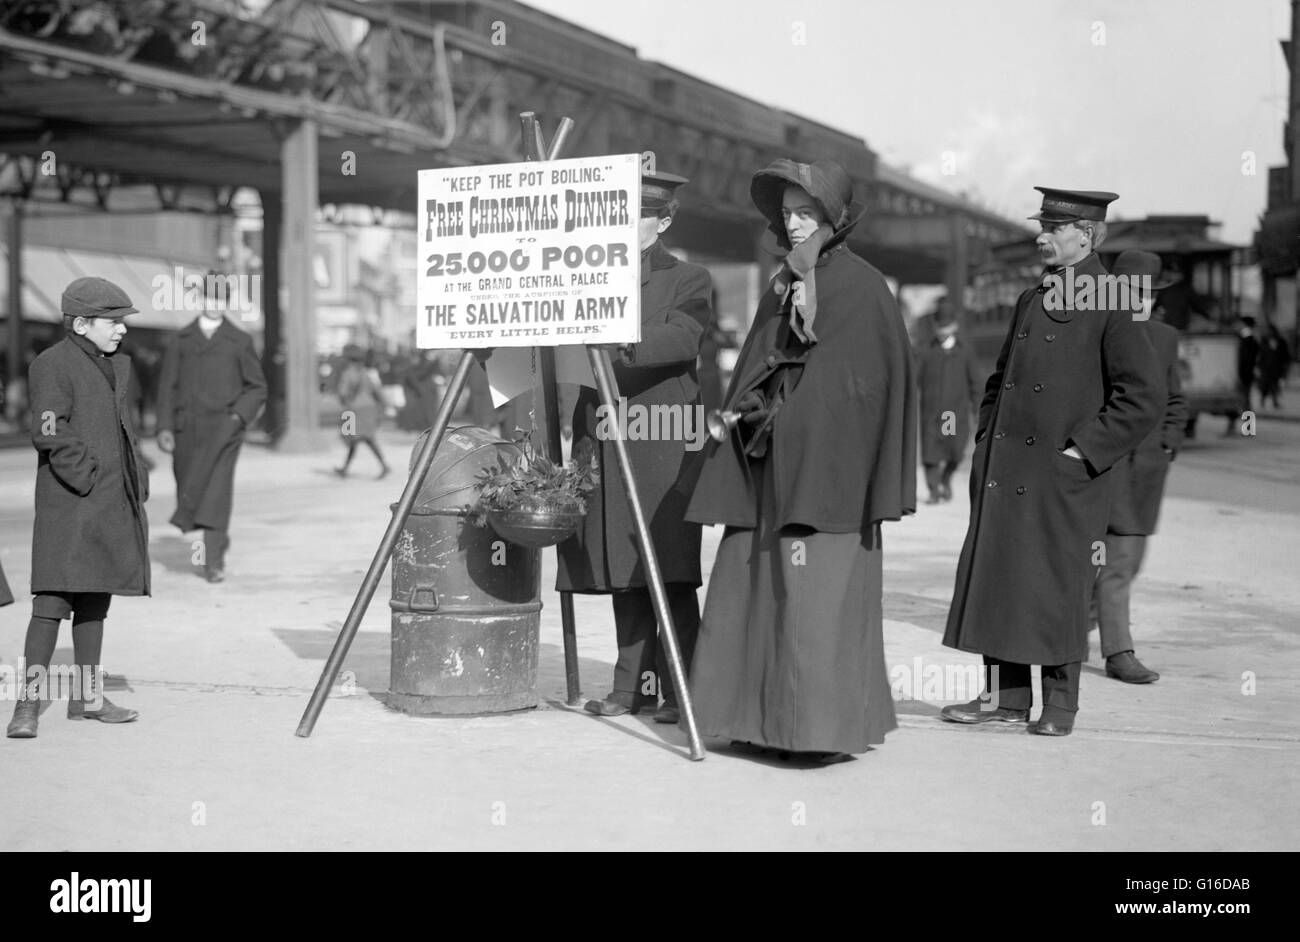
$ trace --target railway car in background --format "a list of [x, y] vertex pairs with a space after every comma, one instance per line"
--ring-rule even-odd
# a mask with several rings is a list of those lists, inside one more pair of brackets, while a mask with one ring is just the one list
[[[1248, 311], [1243, 310], [1241, 286], [1249, 268], [1248, 249], [1217, 240], [1210, 234], [1214, 226], [1208, 216], [1172, 215], [1112, 221], [1098, 254], [1108, 268], [1123, 251], [1138, 250], [1159, 254], [1163, 267], [1156, 303], [1157, 315], [1179, 331], [1179, 368], [1189, 408], [1189, 433], [1193, 430], [1198, 413], [1236, 415], [1248, 405], [1238, 381], [1239, 318]], [[990, 372], [1007, 331], [1019, 293], [1041, 280], [1043, 269], [1032, 238], [996, 246], [985, 265], [975, 272], [966, 297], [966, 336]]]

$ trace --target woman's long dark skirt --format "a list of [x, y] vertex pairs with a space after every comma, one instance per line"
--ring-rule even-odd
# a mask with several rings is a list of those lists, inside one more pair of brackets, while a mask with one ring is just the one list
[[861, 533], [822, 533], [806, 527], [787, 527], [775, 533], [769, 524], [775, 515], [774, 496], [766, 461], [759, 467], [761, 502], [757, 529], [726, 528], [712, 572], [689, 682], [701, 734], [745, 741], [783, 750], [862, 753], [898, 726], [883, 652], [882, 553], [878, 524]]

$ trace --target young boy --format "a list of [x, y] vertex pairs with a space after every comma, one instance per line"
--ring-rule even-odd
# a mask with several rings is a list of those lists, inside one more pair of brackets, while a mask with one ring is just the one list
[[138, 311], [119, 287], [103, 278], [90, 277], [74, 280], [63, 293], [61, 306], [68, 335], [34, 360], [29, 371], [33, 442], [38, 454], [32, 572], [33, 612], [25, 641], [26, 685], [6, 734], [11, 738], [35, 738], [41, 699], [50, 696], [49, 668], [62, 619], [71, 616], [76, 676], [85, 679], [68, 698], [68, 718], [120, 723], [136, 720], [137, 712], [116, 706], [103, 697], [99, 670], [104, 621], [112, 595], [149, 595], [150, 581], [146, 517], [142, 506], [148, 495], [148, 481], [130, 417], [131, 370], [129, 357], [117, 350], [126, 331], [123, 318]]

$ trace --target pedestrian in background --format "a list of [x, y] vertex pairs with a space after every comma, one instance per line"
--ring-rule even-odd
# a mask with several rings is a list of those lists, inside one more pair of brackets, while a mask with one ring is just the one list
[[1271, 397], [1274, 409], [1280, 408], [1280, 389], [1289, 372], [1292, 358], [1290, 348], [1282, 334], [1273, 322], [1268, 322], [1260, 345], [1259, 356], [1259, 385], [1262, 408]]
[[1256, 321], [1253, 316], [1245, 315], [1238, 318], [1237, 373], [1239, 404], [1237, 411], [1226, 413], [1227, 423], [1223, 434], [1225, 438], [1237, 432], [1237, 424], [1242, 414], [1252, 408], [1252, 390], [1256, 382], [1256, 372], [1259, 364], [1260, 350], [1259, 338], [1256, 333]]
[[761, 299], [727, 392], [725, 409], [742, 417], [725, 441], [710, 443], [686, 519], [726, 527], [711, 576], [690, 682], [701, 733], [728, 738], [741, 749], [801, 753], [818, 762], [839, 762], [866, 751], [897, 726], [883, 648], [881, 521], [898, 519], [915, 511], [917, 413], [910, 344], [895, 300], [881, 272], [847, 248], [847, 238], [863, 213], [845, 169], [830, 160], [807, 164], [781, 158], [753, 176], [750, 196], [785, 252], [781, 267]]
[[148, 496], [148, 478], [139, 451], [131, 410], [134, 380], [129, 357], [118, 349], [126, 330], [123, 318], [138, 311], [120, 287], [102, 278], [86, 277], [69, 283], [60, 300], [67, 336], [37, 357], [30, 367], [32, 441], [37, 451], [31, 585], [34, 605], [25, 640], [25, 685], [6, 733], [11, 739], [36, 737], [41, 699], [49, 695], [49, 670], [62, 619], [71, 617], [75, 664], [81, 684], [80, 697], [69, 696], [68, 719], [123, 723], [137, 719], [137, 712], [116, 706], [103, 696], [100, 669], [105, 618], [113, 595], [144, 596], [150, 595], [147, 519], [143, 506]]
[[[1144, 684], [1156, 681], [1160, 674], [1145, 667], [1136, 656], [1130, 622], [1131, 586], [1139, 571], [1145, 551], [1147, 537], [1155, 531], [1168, 470], [1180, 446], [1188, 411], [1178, 372], [1178, 332], [1160, 320], [1148, 319], [1146, 327], [1166, 381], [1167, 395], [1162, 419], [1135, 450], [1119, 460], [1106, 476], [1111, 486], [1111, 506], [1106, 535], [1104, 564], [1098, 567], [1093, 593], [1093, 600], [1107, 676], [1127, 683]], [[1157, 278], [1160, 272], [1160, 256], [1150, 252], [1129, 251], [1119, 254], [1110, 273], [1119, 276]], [[1141, 299], [1144, 312], [1150, 317], [1153, 299], [1147, 294]]]
[[929, 496], [927, 503], [935, 504], [952, 499], [951, 480], [963, 457], [970, 435], [972, 413], [978, 406], [982, 395], [985, 376], [980, 370], [973, 350], [959, 338], [957, 318], [946, 297], [941, 298], [933, 317], [934, 337], [921, 348], [917, 357], [917, 381], [920, 392], [921, 454]]
[[224, 580], [235, 468], [247, 427], [254, 421], [266, 400], [267, 386], [250, 336], [225, 318], [215, 297], [209, 297], [203, 312], [173, 337], [164, 356], [158, 391], [158, 443], [161, 450], [173, 454], [173, 470], [177, 485], [177, 509], [169, 521], [185, 533], [199, 529], [204, 531], [204, 575], [210, 583]]
[[337, 390], [342, 409], [340, 424], [341, 435], [348, 449], [342, 466], [334, 469], [341, 478], [346, 476], [359, 444], [366, 444], [380, 464], [379, 480], [386, 477], [391, 469], [385, 460], [376, 440], [383, 404], [379, 378], [367, 365], [367, 355], [361, 347], [351, 344], [344, 349], [345, 363], [339, 375]]
[[1036, 187], [1043, 194], [1037, 247], [1047, 270], [1043, 283], [1022, 293], [981, 403], [970, 483], [971, 512], [943, 642], [946, 646], [983, 655], [987, 688], [977, 700], [943, 708], [942, 718], [958, 723], [1026, 722], [1032, 705], [1031, 665], [1040, 665], [1044, 709], [1032, 732], [1053, 737], [1071, 734], [1077, 713], [1080, 668], [1088, 653], [1088, 604], [1093, 589], [1096, 545], [1104, 541], [1110, 505], [1108, 470], [1137, 446], [1158, 423], [1166, 400], [1163, 374], [1143, 322], [1122, 305], [1107, 306], [1101, 278], [1107, 274], [1095, 251], [1105, 238], [1106, 205], [1118, 198], [1114, 193]]

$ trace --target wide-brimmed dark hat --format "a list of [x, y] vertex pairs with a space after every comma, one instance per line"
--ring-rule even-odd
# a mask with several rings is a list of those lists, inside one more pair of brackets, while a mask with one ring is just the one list
[[956, 325], [958, 320], [956, 311], [945, 295], [936, 301], [936, 305], [932, 315], [933, 324], [936, 328], [952, 326]]
[[837, 163], [827, 160], [817, 161], [809, 164], [781, 158], [753, 175], [750, 191], [753, 203], [768, 222], [783, 248], [789, 248], [788, 236], [782, 214], [783, 200], [786, 189], [793, 184], [805, 190], [825, 216], [837, 234], [852, 227], [862, 215], [864, 207], [854, 202], [852, 182], [847, 172]]
[[1120, 253], [1111, 266], [1110, 273], [1119, 276], [1148, 276], [1151, 280], [1151, 286], [1154, 291], [1169, 287], [1175, 282], [1165, 274], [1160, 256], [1153, 252], [1130, 250]]

